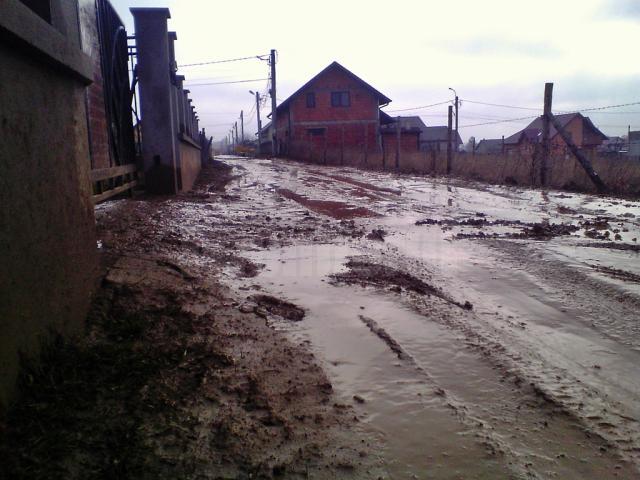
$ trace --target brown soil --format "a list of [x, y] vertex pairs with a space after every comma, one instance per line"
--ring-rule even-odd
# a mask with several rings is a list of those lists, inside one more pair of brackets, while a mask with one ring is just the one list
[[309, 199], [290, 190], [286, 189], [277, 189], [278, 193], [282, 196], [298, 203], [317, 213], [329, 216], [338, 219], [350, 219], [362, 217], [375, 217], [380, 215], [364, 207], [356, 207], [348, 203], [336, 201], [318, 200]]
[[[271, 314], [294, 320], [300, 320], [305, 312], [282, 298], [254, 295], [255, 308], [247, 309], [238, 295], [220, 282], [223, 269], [240, 278], [254, 276], [260, 267], [239, 255], [238, 243], [250, 244], [278, 225], [294, 239], [300, 219], [273, 219], [252, 215], [238, 220], [246, 209], [236, 196], [225, 193], [224, 185], [234, 178], [230, 168], [217, 162], [204, 170], [195, 191], [174, 197], [127, 200], [97, 213], [98, 238], [102, 240], [101, 256], [104, 272], [102, 287], [94, 299], [85, 337], [54, 343], [39, 365], [26, 365], [21, 380], [21, 397], [0, 427], [0, 478], [25, 479], [75, 479], [98, 478], [136, 479], [311, 478], [369, 478], [363, 465], [370, 460], [366, 443], [349, 432], [357, 420], [350, 406], [336, 406], [330, 382], [305, 343], [295, 344], [268, 325]], [[310, 220], [329, 237], [353, 231], [353, 226]], [[215, 214], [224, 205], [225, 215]]]
[[386, 287], [395, 292], [400, 293], [404, 290], [416, 293], [420, 295], [433, 295], [459, 307], [468, 310], [472, 309], [471, 303], [467, 302], [461, 303], [452, 299], [451, 297], [441, 290], [410, 274], [385, 265], [372, 263], [366, 260], [362, 260], [350, 259], [345, 265], [350, 270], [331, 275], [332, 281], [335, 283], [358, 284], [364, 287], [369, 286]]
[[[305, 315], [305, 311], [301, 308], [292, 303], [279, 299], [269, 295], [254, 295], [249, 298], [256, 302], [257, 306], [265, 309], [271, 314], [280, 316], [285, 319], [293, 321], [301, 321]], [[257, 313], [262, 313], [259, 309]]]

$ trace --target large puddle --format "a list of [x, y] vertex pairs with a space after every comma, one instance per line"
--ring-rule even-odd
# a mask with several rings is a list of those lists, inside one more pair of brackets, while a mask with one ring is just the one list
[[[390, 478], [463, 479], [528, 478], [609, 478], [615, 473], [620, 478], [635, 478], [635, 473], [626, 466], [616, 465], [601, 440], [587, 436], [579, 423], [556, 407], [506, 381], [498, 368], [476, 351], [466, 347], [464, 336], [413, 310], [395, 294], [348, 286], [335, 286], [328, 283], [327, 275], [341, 270], [347, 256], [361, 254], [357, 248], [331, 245], [309, 245], [253, 253], [252, 259], [267, 266], [255, 280], [267, 291], [294, 302], [306, 309], [308, 315], [298, 324], [278, 324], [297, 341], [309, 341], [318, 358], [323, 362], [341, 402], [353, 405], [361, 420], [361, 428], [377, 441]], [[362, 316], [372, 319], [398, 343], [409, 358], [400, 359], [362, 320]], [[438, 255], [442, 262], [463, 265], [459, 257]]]

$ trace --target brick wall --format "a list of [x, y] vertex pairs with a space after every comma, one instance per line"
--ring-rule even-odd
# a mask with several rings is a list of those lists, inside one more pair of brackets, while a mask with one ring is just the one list
[[[279, 113], [277, 122], [279, 138], [284, 144], [299, 141], [311, 142], [315, 149], [320, 148], [324, 151], [325, 147], [331, 149], [338, 147], [342, 149], [364, 148], [371, 152], [380, 150], [377, 133], [379, 124], [378, 117], [378, 98], [373, 92], [349, 75], [338, 69], [331, 69], [321, 76], [298, 95], [292, 99], [287, 109]], [[331, 92], [349, 92], [349, 106], [331, 106]], [[315, 93], [315, 107], [307, 107], [307, 93]], [[312, 140], [310, 130], [324, 128], [324, 135], [316, 135]]]

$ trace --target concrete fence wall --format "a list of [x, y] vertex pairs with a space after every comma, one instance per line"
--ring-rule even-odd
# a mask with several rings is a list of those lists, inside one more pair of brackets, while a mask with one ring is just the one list
[[[530, 186], [538, 185], [540, 176], [540, 164], [529, 155], [487, 155], [459, 153], [452, 156], [452, 175], [492, 183]], [[366, 151], [362, 148], [312, 149], [307, 142], [298, 142], [290, 146], [289, 157], [318, 164], [351, 166], [361, 168], [396, 170], [396, 161], [395, 152]], [[592, 155], [590, 159], [594, 167], [612, 193], [630, 195], [640, 195], [640, 158], [615, 158]], [[549, 163], [549, 188], [568, 189], [591, 192], [597, 191], [594, 186], [576, 159], [571, 155], [554, 156]], [[407, 173], [430, 174], [446, 174], [446, 152], [415, 152], [401, 151], [398, 171]]]
[[93, 79], [93, 61], [80, 50], [77, 11], [73, 2], [60, 2], [65, 11], [65, 28], [45, 22], [19, 0], [2, 0], [0, 6], [0, 175], [0, 413], [6, 408], [14, 396], [21, 358], [34, 360], [53, 334], [70, 335], [81, 332], [97, 274], [96, 244], [89, 175], [89, 151], [85, 104], [85, 87]]

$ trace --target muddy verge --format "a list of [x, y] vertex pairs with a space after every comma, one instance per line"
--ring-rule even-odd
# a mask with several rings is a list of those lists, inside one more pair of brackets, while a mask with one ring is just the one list
[[344, 283], [353, 285], [372, 286], [387, 288], [393, 292], [400, 293], [404, 290], [416, 293], [420, 295], [432, 295], [464, 309], [469, 310], [473, 308], [472, 304], [468, 302], [461, 303], [453, 299], [447, 294], [441, 290], [410, 274], [381, 264], [377, 264], [364, 260], [360, 260], [352, 258], [345, 265], [349, 270], [345, 272], [341, 272], [330, 276], [332, 283]]
[[[126, 200], [96, 209], [97, 226], [104, 276], [102, 287], [94, 298], [84, 337], [55, 343], [38, 365], [26, 365], [20, 381], [21, 398], [0, 425], [0, 478], [25, 479], [72, 479], [101, 478], [137, 479], [306, 478], [369, 478], [363, 464], [374, 462], [366, 443], [350, 431], [358, 420], [350, 407], [335, 408], [332, 385], [305, 344], [295, 344], [267, 324], [270, 314], [298, 321], [305, 313], [293, 304], [266, 296], [255, 297], [257, 309], [243, 310], [238, 295], [220, 283], [230, 266], [238, 279], [254, 276], [260, 267], [241, 256], [236, 244], [261, 238], [273, 222], [265, 219], [246, 221], [247, 204], [224, 190], [233, 177], [231, 168], [218, 163], [205, 169], [194, 191], [173, 197]], [[327, 224], [325, 228], [332, 236], [342, 225]]]

